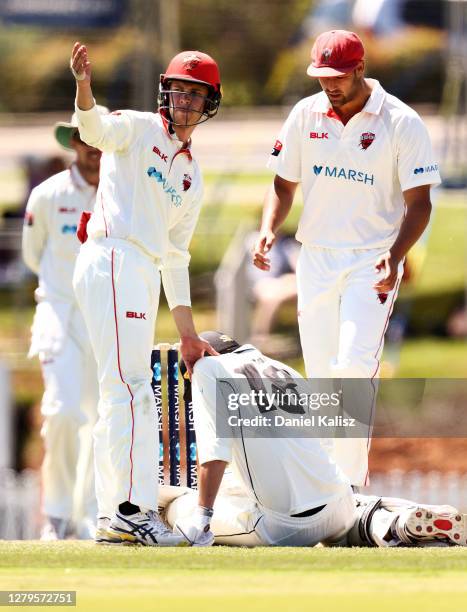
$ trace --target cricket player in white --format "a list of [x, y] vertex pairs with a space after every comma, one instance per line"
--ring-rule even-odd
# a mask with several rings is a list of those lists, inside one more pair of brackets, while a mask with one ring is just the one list
[[[43, 511], [46, 521], [42, 531], [42, 539], [62, 539], [76, 528], [79, 537], [92, 537], [96, 511], [92, 443], [92, 428], [97, 418], [98, 388], [95, 363], [84, 322], [75, 299], [72, 284], [73, 271], [79, 248], [76, 232], [81, 212], [94, 206], [99, 177], [100, 151], [86, 144], [80, 138], [75, 114], [69, 123], [58, 123], [55, 127], [56, 140], [66, 149], [74, 151], [76, 156], [70, 168], [49, 178], [32, 191], [27, 204], [22, 240], [23, 257], [29, 268], [39, 276], [39, 285], [34, 295], [38, 303], [32, 329], [32, 340], [29, 356], [39, 356], [45, 387], [41, 408], [44, 419], [42, 430], [45, 446], [45, 455], [42, 468]], [[108, 114], [108, 109], [99, 106], [98, 113]]]
[[198, 51], [182, 52], [173, 58], [159, 84], [159, 113], [124, 110], [103, 118], [97, 113], [91, 87], [91, 66], [85, 45], [75, 43], [70, 64], [77, 84], [76, 109], [82, 139], [102, 151], [101, 177], [95, 209], [87, 228], [87, 239], [79, 254], [74, 276], [74, 286], [89, 332], [97, 364], [100, 388], [99, 419], [95, 430], [96, 486], [99, 516], [97, 542], [129, 542], [147, 545], [178, 545], [183, 539], [169, 532], [158, 516], [157, 431], [156, 408], [151, 386], [150, 354], [153, 346], [161, 276], [166, 296], [181, 338], [181, 353], [189, 369], [204, 352], [215, 354], [212, 348], [196, 334], [192, 316], [188, 273], [189, 245], [200, 211], [202, 192], [201, 174], [191, 152], [191, 137], [196, 125], [216, 115], [221, 97], [220, 75], [216, 62], [209, 56]]
[[[400, 283], [405, 255], [426, 229], [431, 211], [430, 186], [440, 183], [438, 164], [434, 161], [428, 132], [417, 113], [395, 97], [386, 93], [376, 80], [364, 78], [364, 50], [360, 39], [352, 32], [337, 30], [319, 35], [312, 49], [312, 62], [306, 73], [318, 78], [323, 91], [298, 102], [289, 115], [273, 148], [268, 166], [276, 172], [273, 184], [266, 197], [260, 234], [254, 250], [254, 265], [267, 271], [269, 265], [268, 252], [273, 246], [276, 234], [290, 210], [298, 183], [302, 186], [304, 206], [296, 237], [302, 244], [297, 270], [298, 316], [301, 341], [307, 375], [316, 378], [365, 378], [371, 381], [377, 377], [384, 336]], [[361, 486], [368, 482], [369, 429], [367, 439], [335, 439], [335, 459], [354, 485]]]
[[[341, 538], [355, 521], [356, 511], [349, 481], [330, 458], [323, 442], [316, 438], [284, 437], [274, 431], [274, 426], [266, 425], [265, 432], [273, 434], [269, 437], [251, 437], [244, 434], [244, 428], [238, 419], [244, 417], [244, 410], [234, 411], [229, 407], [230, 400], [219, 401], [219, 381], [223, 380], [230, 397], [237, 396], [251, 384], [252, 388], [261, 379], [270, 392], [271, 386], [287, 379], [303, 379], [297, 372], [285, 365], [267, 357], [251, 345], [240, 346], [225, 335], [213, 331], [201, 334], [222, 355], [203, 359], [195, 365], [192, 383], [194, 416], [198, 453], [198, 479], [199, 495], [181, 497], [170, 505], [167, 517], [170, 524], [175, 523], [175, 532], [183, 534], [192, 545], [211, 545], [216, 535], [216, 543], [256, 545], [310, 546], [324, 540]], [[229, 463], [237, 484], [234, 491], [224, 484], [224, 490], [214, 504], [226, 468]], [[258, 407], [253, 406], [251, 414], [259, 417]], [[286, 415], [279, 407], [276, 412]]]
[[[422, 505], [408, 500], [377, 496], [352, 495], [348, 481], [332, 459], [326, 442], [317, 438], [295, 438], [278, 431], [276, 436], [262, 437], [268, 427], [258, 430], [258, 437], [245, 435], [248, 426], [244, 415], [265, 415], [284, 414], [281, 409], [264, 411], [234, 410], [231, 401], [250, 387], [259, 390], [263, 385], [266, 390], [286, 384], [300, 387], [300, 374], [282, 363], [268, 358], [251, 345], [240, 346], [226, 335], [215, 331], [201, 334], [221, 355], [216, 357], [208, 357], [197, 362], [192, 380], [193, 404], [199, 456], [199, 492], [182, 487], [162, 487], [160, 501], [168, 521], [193, 546], [207, 546], [214, 543], [237, 546], [262, 546], [266, 545], [311, 546], [321, 541], [327, 545], [388, 547], [395, 546], [467, 545], [467, 516], [451, 506]], [[229, 430], [228, 420], [233, 418], [231, 436], [220, 437]], [[240, 418], [244, 419], [243, 429], [238, 424]], [[228, 463], [230, 472], [223, 472]]]

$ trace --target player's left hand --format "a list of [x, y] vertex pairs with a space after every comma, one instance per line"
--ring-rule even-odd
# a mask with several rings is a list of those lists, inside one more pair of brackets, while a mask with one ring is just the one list
[[194, 336], [186, 336], [181, 338], [180, 347], [181, 356], [187, 368], [191, 380], [194, 364], [207, 353], [214, 356], [219, 355], [208, 342], [196, 335]]
[[373, 287], [377, 293], [388, 293], [393, 289], [396, 283], [398, 274], [398, 268], [400, 260], [388, 251], [378, 259], [375, 265], [375, 269], [376, 273], [384, 272], [384, 276], [377, 281], [373, 286]]

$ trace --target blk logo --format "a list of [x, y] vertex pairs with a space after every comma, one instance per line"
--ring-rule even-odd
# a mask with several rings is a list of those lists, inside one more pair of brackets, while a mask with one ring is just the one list
[[314, 132], [310, 132], [310, 139], [328, 139], [328, 133], [322, 132], [323, 133]]
[[146, 313], [143, 312], [139, 313], [131, 311], [127, 311], [126, 313], [126, 317], [132, 319], [142, 319], [146, 320]]
[[163, 161], [167, 163], [167, 155], [161, 152], [157, 146], [154, 146], [153, 148], [153, 152], [160, 157]]

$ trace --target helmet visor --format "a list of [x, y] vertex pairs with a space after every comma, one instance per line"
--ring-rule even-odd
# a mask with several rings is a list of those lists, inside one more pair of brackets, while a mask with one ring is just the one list
[[213, 100], [208, 95], [204, 95], [196, 92], [182, 91], [169, 85], [170, 89], [162, 89], [161, 92], [162, 103], [159, 109], [164, 109], [169, 112], [173, 125], [185, 127], [195, 126], [206, 121], [217, 112], [217, 106]]

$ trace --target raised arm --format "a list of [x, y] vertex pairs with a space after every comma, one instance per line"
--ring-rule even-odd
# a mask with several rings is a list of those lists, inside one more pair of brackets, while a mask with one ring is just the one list
[[76, 81], [76, 102], [79, 109], [84, 110], [90, 110], [95, 104], [91, 86], [91, 63], [88, 57], [87, 48], [79, 42], [76, 42], [73, 47], [70, 63], [70, 68]]

